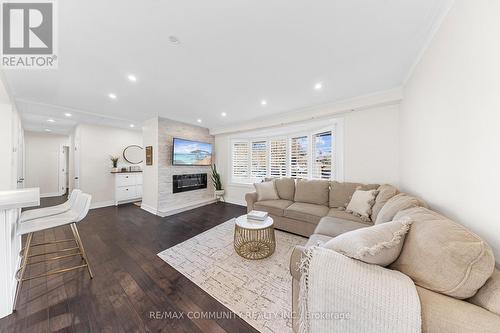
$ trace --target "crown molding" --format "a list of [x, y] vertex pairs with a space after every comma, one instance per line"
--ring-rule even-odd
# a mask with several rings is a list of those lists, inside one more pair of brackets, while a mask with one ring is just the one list
[[332, 103], [292, 110], [244, 122], [210, 130], [210, 134], [214, 135], [227, 134], [258, 129], [263, 129], [291, 124], [306, 121], [322, 119], [351, 112], [372, 109], [376, 107], [399, 104], [403, 96], [403, 91], [402, 87], [398, 87], [392, 89]]

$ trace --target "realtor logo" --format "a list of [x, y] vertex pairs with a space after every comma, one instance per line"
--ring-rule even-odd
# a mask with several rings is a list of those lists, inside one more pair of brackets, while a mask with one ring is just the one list
[[57, 68], [57, 57], [55, 54], [55, 13], [54, 8], [55, 4], [53, 0], [48, 0], [42, 1], [32, 0], [32, 2], [8, 1], [2, 2], [2, 67], [7, 68]]

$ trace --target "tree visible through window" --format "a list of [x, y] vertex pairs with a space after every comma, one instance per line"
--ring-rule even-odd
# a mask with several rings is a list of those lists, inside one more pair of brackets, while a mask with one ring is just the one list
[[291, 177], [296, 178], [308, 178], [308, 136], [303, 136], [301, 137], [296, 137], [291, 139], [290, 165]]
[[332, 131], [320, 133], [313, 135], [313, 152], [312, 175], [313, 178], [322, 179], [330, 179], [332, 174]]
[[253, 178], [262, 178], [266, 177], [267, 173], [267, 141], [256, 141], [252, 142], [251, 159], [251, 174]]

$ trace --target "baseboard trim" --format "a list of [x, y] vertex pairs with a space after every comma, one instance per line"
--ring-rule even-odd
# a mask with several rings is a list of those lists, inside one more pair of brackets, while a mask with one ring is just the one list
[[152, 214], [157, 215], [158, 215], [158, 210], [155, 208], [151, 206], [147, 205], [146, 206], [143, 202], [141, 205], [141, 209], [142, 209]]
[[108, 200], [110, 201], [95, 202], [91, 204], [90, 209], [104, 208], [105, 207], [114, 206], [115, 204], [114, 200]]
[[189, 210], [196, 208], [216, 202], [215, 198], [212, 199], [204, 200], [191, 203], [186, 205], [174, 207], [170, 208], [169, 210], [163, 211], [158, 210], [156, 215], [163, 217], [169, 216], [183, 212]]
[[246, 206], [246, 202], [244, 200], [238, 199], [228, 197], [226, 198], [225, 196], [225, 202], [233, 204], [242, 206]]
[[51, 192], [49, 193], [42, 193], [40, 194], [40, 198], [56, 197], [61, 196], [65, 193], [61, 194], [58, 192]]

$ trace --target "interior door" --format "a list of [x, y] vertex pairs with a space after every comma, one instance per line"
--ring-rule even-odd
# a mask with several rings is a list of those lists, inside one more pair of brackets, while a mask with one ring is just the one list
[[68, 163], [69, 155], [69, 147], [67, 146], [61, 146], [59, 161], [59, 168], [60, 172], [59, 177], [60, 181], [59, 182], [59, 194], [62, 195], [66, 193], [68, 189], [68, 167], [69, 161]]
[[75, 136], [74, 155], [74, 180], [73, 178], [74, 189], [80, 189], [80, 143], [79, 136], [77, 135]]

